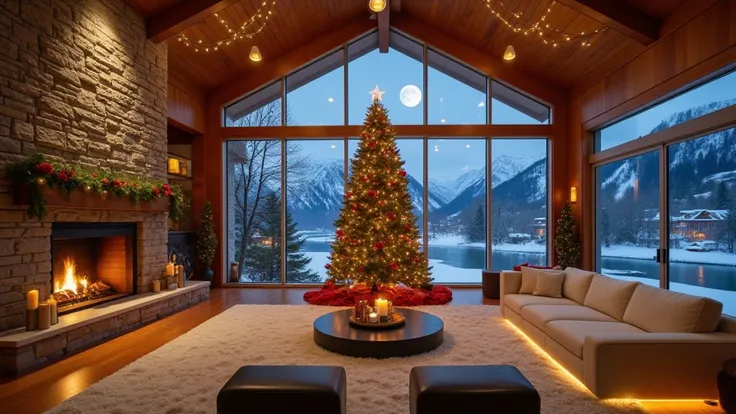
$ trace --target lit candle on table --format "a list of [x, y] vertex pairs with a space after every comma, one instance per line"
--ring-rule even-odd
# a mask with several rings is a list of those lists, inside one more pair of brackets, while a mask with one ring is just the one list
[[388, 301], [385, 299], [375, 299], [376, 311], [378, 315], [379, 316], [388, 316]]
[[376, 313], [372, 312], [369, 315], [369, 322], [372, 323], [377, 323], [378, 321], [378, 316]]

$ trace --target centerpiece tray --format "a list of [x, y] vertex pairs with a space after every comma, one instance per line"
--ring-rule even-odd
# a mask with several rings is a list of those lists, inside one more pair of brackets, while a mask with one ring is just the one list
[[399, 327], [405, 324], [406, 320], [404, 314], [393, 312], [395, 313], [390, 314], [387, 322], [378, 322], [374, 323], [368, 322], [362, 322], [356, 319], [355, 320], [355, 315], [351, 315], [349, 320], [351, 325], [357, 326], [362, 328], [379, 329], [383, 329], [394, 328]]

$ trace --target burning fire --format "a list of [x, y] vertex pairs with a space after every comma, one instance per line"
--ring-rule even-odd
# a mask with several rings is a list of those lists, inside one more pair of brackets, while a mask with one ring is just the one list
[[[67, 290], [76, 293], [81, 293], [87, 290], [88, 284], [86, 276], [82, 276], [78, 277], [76, 273], [76, 262], [71, 258], [67, 257], [63, 262], [64, 264], [64, 275], [63, 284], [59, 284], [58, 280], [55, 284], [55, 292], [59, 292]], [[80, 289], [80, 284], [81, 286], [81, 292]]]

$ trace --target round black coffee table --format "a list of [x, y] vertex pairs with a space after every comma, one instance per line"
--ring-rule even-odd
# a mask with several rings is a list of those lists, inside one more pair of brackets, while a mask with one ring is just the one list
[[443, 341], [443, 331], [444, 325], [441, 319], [429, 313], [403, 308], [396, 308], [396, 311], [402, 313], [406, 319], [406, 323], [400, 328], [380, 330], [353, 326], [348, 322], [353, 310], [349, 309], [332, 312], [317, 318], [314, 323], [314, 342], [323, 348], [333, 352], [349, 356], [378, 358], [403, 357], [431, 351], [441, 345]]

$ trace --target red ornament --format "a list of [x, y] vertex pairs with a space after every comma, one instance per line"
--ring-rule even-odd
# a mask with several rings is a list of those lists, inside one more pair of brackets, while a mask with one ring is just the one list
[[404, 227], [405, 231], [409, 231], [411, 230], [411, 226], [409, 224], [405, 224]]
[[358, 270], [360, 273], [364, 273], [365, 271], [365, 267], [361, 265], [362, 266], [359, 266]]
[[390, 220], [394, 220], [396, 218], [396, 214], [393, 212], [388, 212], [387, 214], [386, 212], [386, 217]]
[[39, 172], [45, 174], [52, 174], [54, 170], [53, 166], [49, 163], [38, 163], [35, 168]]
[[383, 250], [385, 246], [384, 243], [379, 241], [374, 244], [374, 249], [377, 251]]
[[372, 198], [376, 198], [377, 196], [377, 191], [373, 189], [372, 189], [368, 191], [368, 195]]
[[399, 268], [399, 264], [395, 262], [393, 262], [389, 264], [389, 267], [393, 270], [398, 270]]
[[328, 263], [324, 265], [325, 268], [329, 270], [332, 266], [330, 263]]
[[349, 199], [352, 195], [352, 193], [350, 192], [346, 192], [348, 193], [345, 193], [344, 197], [345, 199]]
[[370, 149], [374, 149], [376, 146], [376, 141], [370, 141], [368, 144], [368, 148]]
[[351, 207], [351, 208], [353, 211], [357, 211], [359, 208], [360, 207], [356, 204], [353, 204]]
[[117, 180], [114, 180], [113, 182], [113, 186], [117, 188], [120, 188], [122, 185], [121, 181]]
[[415, 256], [415, 257], [412, 258], [412, 259], [414, 263], [418, 263], [419, 262], [419, 258]]
[[399, 173], [400, 176], [405, 177], [407, 173], [406, 172], [405, 170], [401, 170]]
[[341, 237], [340, 238], [344, 236], [344, 232], [340, 229], [339, 228], [336, 232], [337, 237]]
[[106, 178], [102, 180], [102, 184], [105, 185], [109, 184], [109, 180]]

